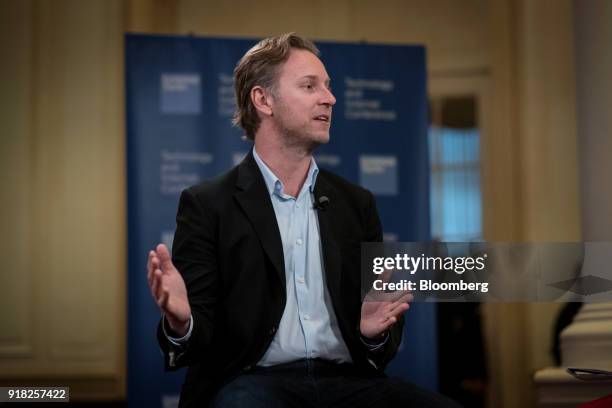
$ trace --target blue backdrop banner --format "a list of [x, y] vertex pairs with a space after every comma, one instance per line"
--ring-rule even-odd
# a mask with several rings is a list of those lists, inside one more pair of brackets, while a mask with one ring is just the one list
[[[179, 193], [185, 188], [227, 170], [241, 161], [252, 145], [242, 139], [243, 131], [230, 125], [235, 105], [232, 74], [235, 64], [257, 40], [210, 38], [126, 35], [126, 84], [128, 203], [128, 397], [130, 406], [167, 407], [175, 406], [185, 372], [165, 373], [155, 334], [160, 315], [146, 284], [146, 258], [148, 251], [161, 241], [171, 248]], [[367, 188], [375, 194], [386, 241], [427, 241], [430, 237], [429, 212], [429, 170], [427, 140], [428, 116], [426, 86], [425, 51], [423, 47], [320, 42], [321, 57], [332, 80], [333, 92], [337, 99], [334, 111], [330, 143], [317, 151], [316, 158], [318, 165]], [[435, 390], [437, 386], [435, 304], [415, 304], [406, 315], [404, 339], [399, 353], [386, 372]]]

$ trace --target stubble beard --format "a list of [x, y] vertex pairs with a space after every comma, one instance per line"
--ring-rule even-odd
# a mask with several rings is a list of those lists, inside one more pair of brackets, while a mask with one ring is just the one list
[[282, 125], [285, 124], [280, 124], [280, 129], [283, 136], [283, 143], [286, 148], [297, 149], [306, 151], [308, 153], [314, 152], [319, 146], [328, 142], [329, 137], [323, 139], [321, 136], [315, 135], [305, 130], [299, 129], [293, 129]]
[[277, 124], [280, 134], [282, 135], [283, 147], [289, 149], [301, 151], [311, 155], [320, 145], [329, 143], [329, 130], [327, 131], [327, 135], [322, 137], [322, 136], [312, 133], [304, 129], [308, 125], [298, 126], [290, 126], [284, 120], [279, 120]]

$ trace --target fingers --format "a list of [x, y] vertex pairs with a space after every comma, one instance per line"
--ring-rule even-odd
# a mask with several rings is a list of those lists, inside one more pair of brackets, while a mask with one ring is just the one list
[[388, 302], [388, 303], [385, 309], [385, 312], [389, 312], [396, 309], [402, 305], [406, 305], [414, 299], [414, 296], [409, 292], [403, 292], [399, 298], [396, 297], [396, 300]]
[[397, 322], [397, 317], [393, 316], [389, 316], [383, 323], [383, 327], [384, 327], [382, 331], [383, 331], [389, 328], [394, 324]]
[[157, 304], [160, 309], [165, 313], [166, 313], [167, 306], [169, 297], [169, 292], [162, 289], [159, 299], [157, 300]]
[[410, 305], [407, 303], [401, 303], [396, 306], [390, 309], [385, 315], [382, 319], [382, 324], [387, 327], [385, 329], [389, 327], [396, 323], [400, 315], [401, 315], [409, 309]]
[[159, 244], [155, 250], [151, 250], [148, 255], [147, 262], [147, 280], [150, 287], [153, 283], [153, 276], [156, 269], [161, 269], [163, 272], [168, 271], [169, 268], [174, 268], [172, 264], [171, 259], [169, 252], [167, 248], [164, 244]]
[[168, 248], [163, 244], [159, 244], [156, 248], [156, 252], [159, 259], [160, 265], [163, 271], [167, 271], [169, 269], [174, 267], [172, 263], [170, 254]]
[[411, 292], [407, 292], [398, 300], [403, 303], [408, 303], [413, 301], [414, 300], [414, 296]]
[[171, 261], [170, 253], [165, 245], [160, 244], [153, 250], [149, 251], [147, 259], [147, 279], [151, 294], [155, 302], [162, 312], [168, 314], [167, 309], [169, 303], [170, 293], [165, 283], [163, 282], [172, 277], [166, 273], [175, 269]]
[[155, 302], [160, 309], [163, 313], [168, 314], [167, 308], [169, 300], [169, 291], [164, 287], [163, 282], [163, 272], [158, 267], [153, 273], [150, 287], [152, 296]]
[[389, 306], [388, 304], [388, 309], [394, 309], [403, 304], [407, 304], [413, 300], [414, 296], [410, 293], [403, 293], [400, 298], [394, 301], [390, 302]]
[[409, 307], [410, 307], [408, 303], [398, 303], [398, 304], [391, 307], [388, 312], [388, 315], [393, 316], [398, 316], [400, 315], [409, 309]]
[[391, 316], [385, 320], [380, 324], [378, 332], [382, 333], [388, 330], [397, 322], [397, 318], [393, 316]]
[[161, 285], [161, 272], [158, 268], [153, 272], [150, 287], [151, 294], [157, 304], [158, 296], [158, 290]]
[[410, 305], [405, 302], [398, 302], [389, 302], [379, 303], [378, 305], [374, 304], [365, 305], [362, 309], [360, 328], [365, 335], [370, 337], [377, 335], [386, 331], [396, 323], [397, 323], [403, 313], [409, 309]]
[[372, 300], [376, 301], [387, 302], [391, 304], [400, 303], [404, 303], [411, 302], [414, 298], [411, 292], [407, 290], [398, 290], [391, 292], [378, 292], [366, 299], [372, 301]]
[[391, 305], [395, 305], [401, 303], [407, 303], [413, 301], [414, 297], [410, 291], [404, 290], [397, 290], [397, 291], [385, 293], [383, 297], [379, 297], [379, 300], [387, 302]]
[[149, 286], [151, 286], [153, 277], [153, 272], [154, 274], [155, 269], [159, 268], [159, 261], [154, 251], [150, 251], [148, 255], [147, 264], [147, 279]]
[[400, 315], [410, 308], [408, 303], [398, 303], [396, 304], [390, 304], [384, 307], [381, 312], [380, 317], [381, 321], [385, 321], [391, 317], [396, 317]]
[[[151, 292], [155, 302], [159, 306], [165, 302], [162, 302], [164, 296], [168, 295], [167, 291], [163, 287], [163, 274], [160, 269], [156, 269], [154, 273], [151, 288]], [[166, 301], [167, 303], [167, 298]]]

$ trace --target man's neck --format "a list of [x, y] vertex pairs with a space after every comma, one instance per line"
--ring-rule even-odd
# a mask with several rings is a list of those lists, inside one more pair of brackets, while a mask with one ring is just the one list
[[283, 184], [285, 194], [295, 197], [298, 195], [307, 177], [312, 159], [312, 151], [308, 149], [295, 146], [286, 146], [269, 139], [255, 137], [255, 148], [259, 156]]

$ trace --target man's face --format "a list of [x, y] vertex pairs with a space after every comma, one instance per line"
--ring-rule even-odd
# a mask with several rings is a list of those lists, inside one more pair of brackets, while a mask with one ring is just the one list
[[279, 68], [271, 105], [273, 115], [273, 119], [289, 145], [301, 145], [313, 148], [329, 141], [329, 131], [331, 122], [332, 106], [337, 102], [330, 89], [330, 80], [323, 64], [318, 57], [309, 51], [293, 49], [285, 63]]

